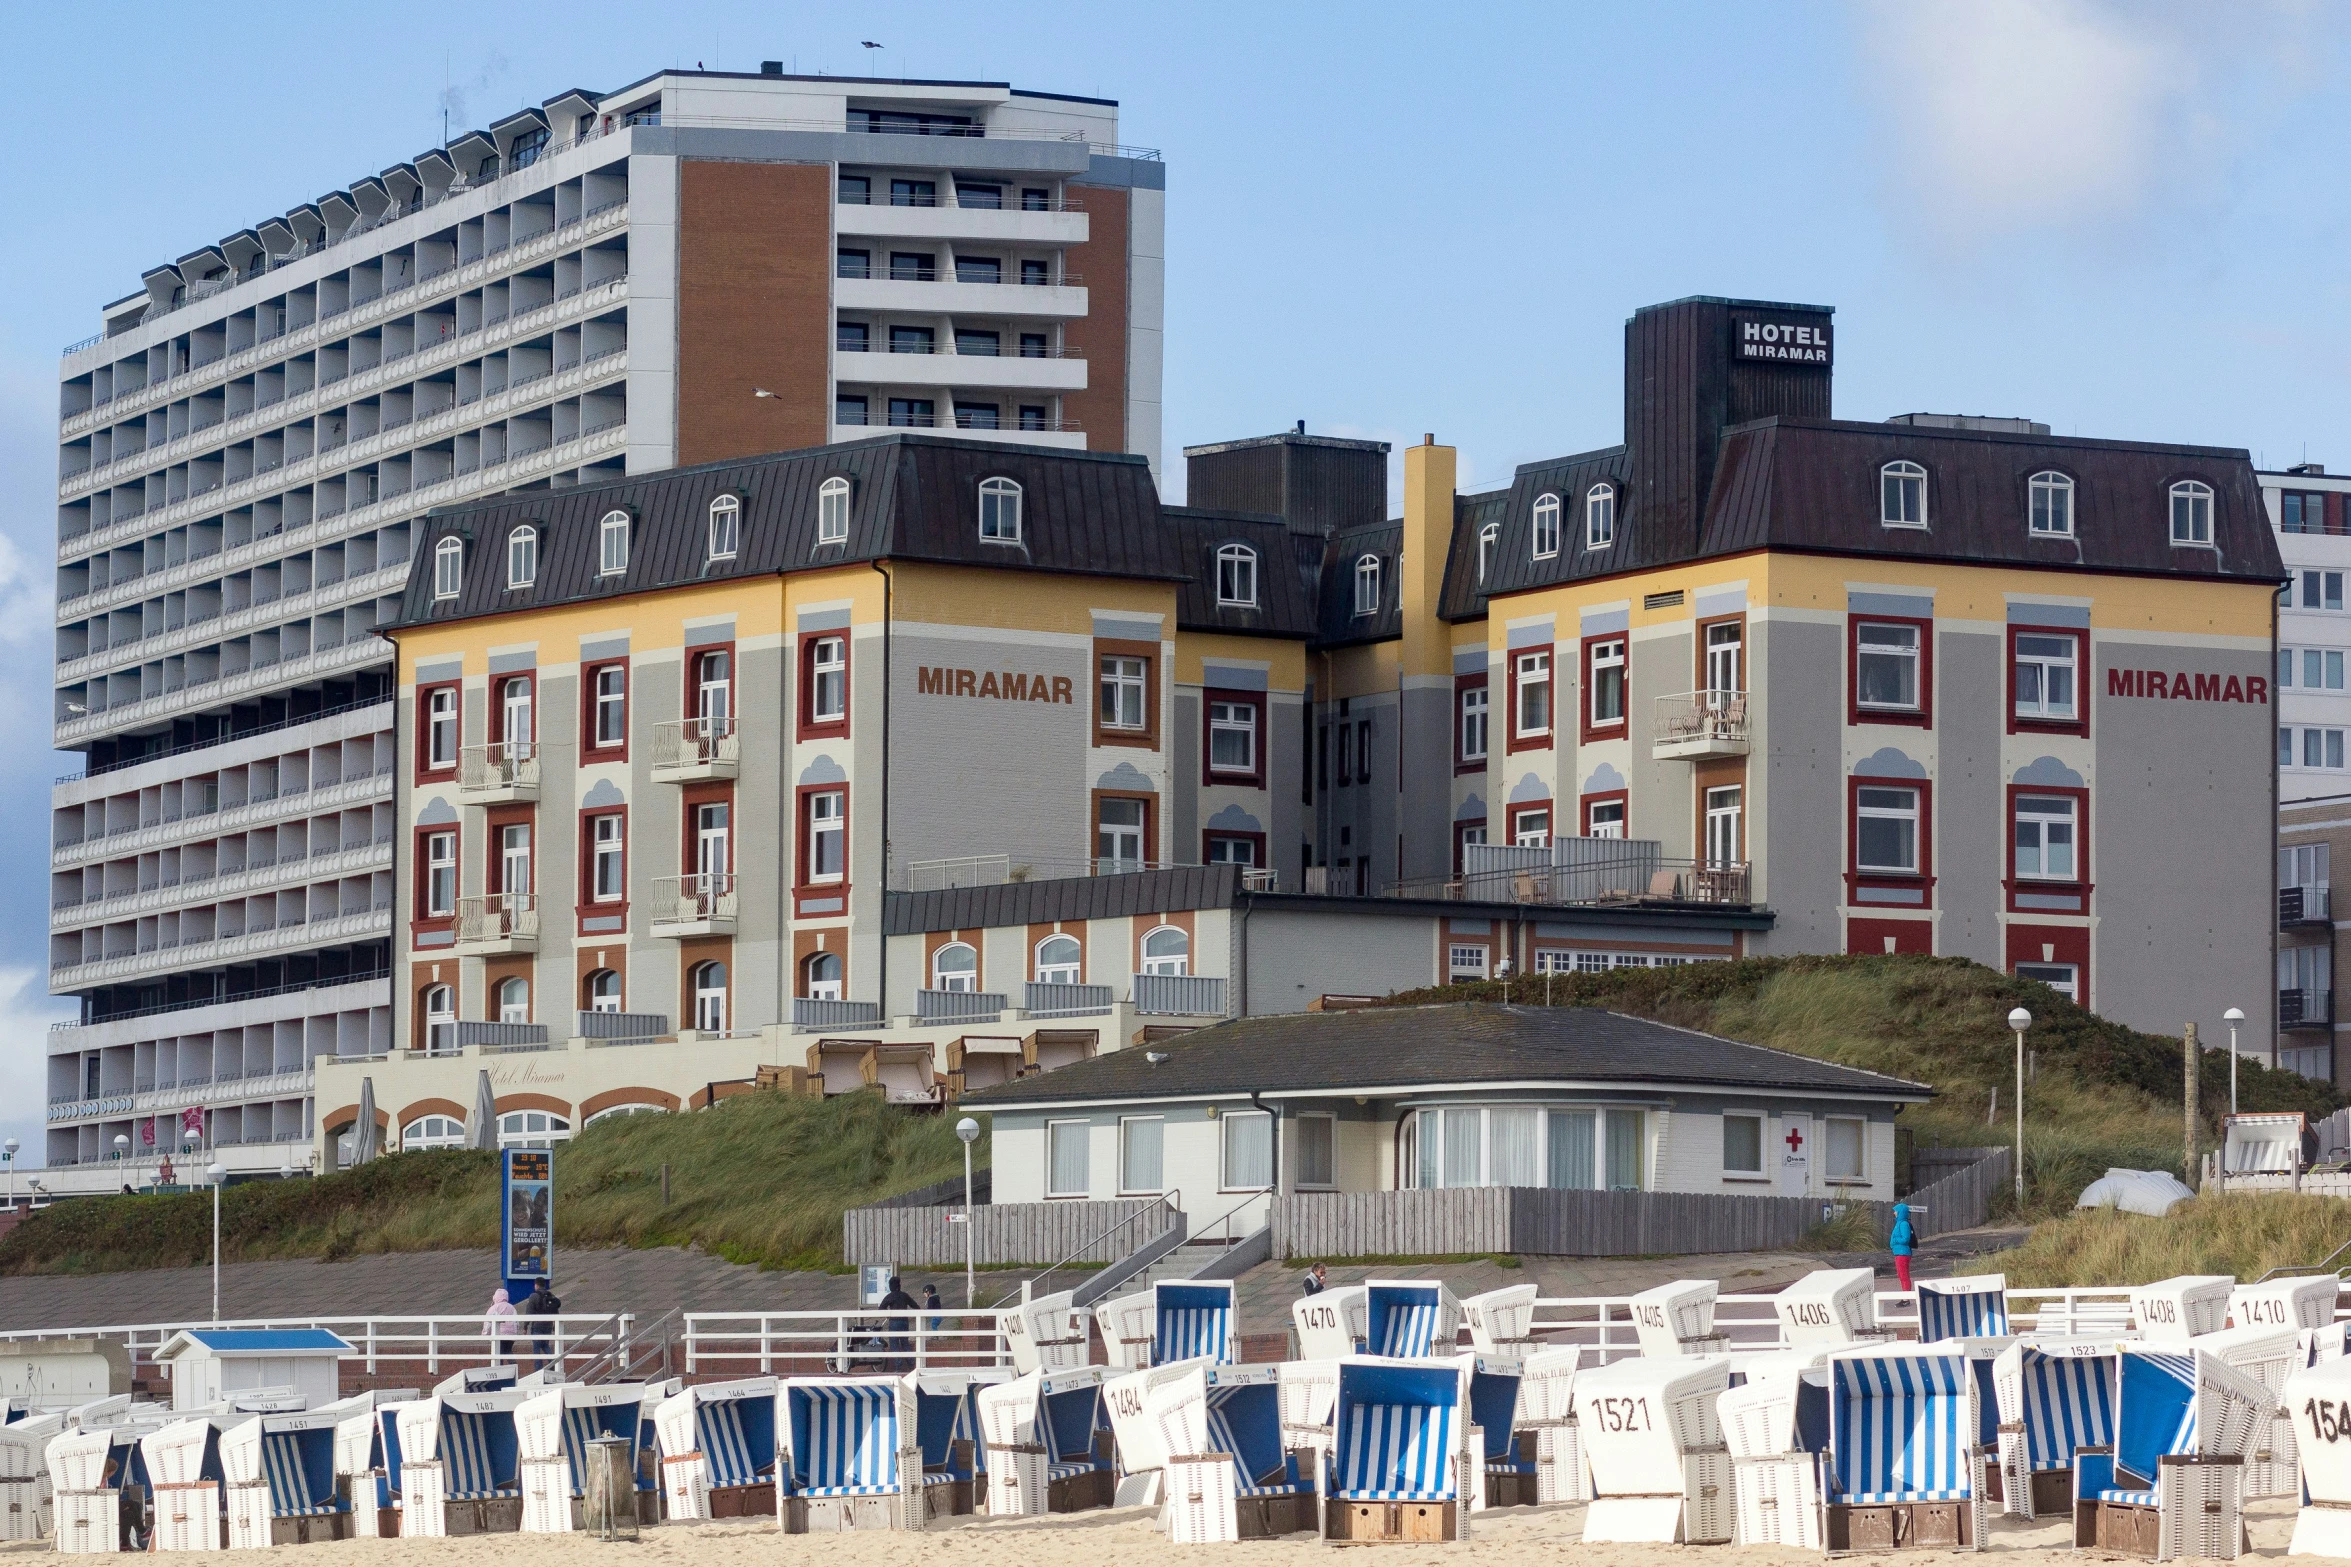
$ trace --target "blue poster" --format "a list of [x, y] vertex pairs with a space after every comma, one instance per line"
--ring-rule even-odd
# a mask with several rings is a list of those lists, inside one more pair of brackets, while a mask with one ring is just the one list
[[525, 1283], [551, 1278], [552, 1240], [552, 1156], [549, 1150], [511, 1149], [505, 1151], [502, 1187], [502, 1273], [510, 1284]]

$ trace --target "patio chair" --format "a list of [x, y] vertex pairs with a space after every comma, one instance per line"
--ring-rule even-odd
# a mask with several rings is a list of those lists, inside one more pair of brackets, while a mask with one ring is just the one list
[[2162, 1561], [2185, 1557], [2233, 1559], [2249, 1549], [2242, 1516], [2246, 1459], [2269, 1434], [2274, 1403], [2265, 1388], [2215, 1355], [2193, 1347], [2129, 1342], [2120, 1345], [2115, 1444], [2110, 1451], [2086, 1450], [2076, 1455], [2074, 1544]]
[[1830, 1482], [1824, 1534], [1829, 1551], [1929, 1548], [1980, 1550], [1983, 1545], [1988, 1458], [1981, 1441], [1978, 1382], [1967, 1355], [1955, 1348], [1903, 1345], [1841, 1352], [1830, 1357]]
[[1725, 1543], [1733, 1536], [1733, 1479], [1717, 1405], [1727, 1388], [1731, 1362], [1728, 1356], [1629, 1359], [1577, 1372], [1574, 1394], [1580, 1435], [1592, 1493], [1582, 1538], [1587, 1542]]

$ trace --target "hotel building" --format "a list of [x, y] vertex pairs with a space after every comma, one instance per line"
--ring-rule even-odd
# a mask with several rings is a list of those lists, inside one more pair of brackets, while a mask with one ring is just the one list
[[50, 1189], [112, 1189], [118, 1138], [147, 1162], [194, 1133], [239, 1173], [303, 1163], [311, 1143], [313, 1059], [382, 1053], [393, 1039], [394, 723], [390, 648], [374, 631], [397, 615], [425, 513], [485, 496], [590, 488], [653, 470], [915, 428], [949, 428], [967, 442], [1158, 456], [1164, 172], [1154, 152], [1119, 145], [1116, 105], [989, 84], [788, 77], [772, 64], [757, 74], [664, 71], [616, 92], [567, 92], [149, 270], [61, 365], [55, 744], [88, 760], [54, 791], [51, 989], [78, 998], [81, 1017], [48, 1041]]

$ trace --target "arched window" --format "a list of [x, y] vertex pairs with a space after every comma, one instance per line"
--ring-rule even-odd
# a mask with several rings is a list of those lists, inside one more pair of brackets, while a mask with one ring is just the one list
[[1020, 542], [1022, 490], [1018, 483], [1008, 478], [993, 477], [982, 481], [979, 487], [979, 536], [984, 540], [1003, 542]]
[[976, 992], [978, 985], [977, 953], [973, 947], [966, 943], [954, 942], [940, 947], [934, 955], [932, 969], [933, 988], [942, 991]]
[[511, 530], [507, 540], [507, 586], [510, 591], [532, 586], [535, 582], [538, 560], [538, 535], [535, 527], [524, 525]]
[[453, 988], [446, 985], [434, 985], [425, 990], [422, 1000], [425, 1045], [429, 1054], [453, 1053], [456, 1049], [455, 1038], [455, 997]]
[[1082, 946], [1076, 938], [1065, 934], [1056, 934], [1046, 938], [1038, 944], [1036, 951], [1036, 980], [1043, 984], [1077, 984], [1082, 982]]
[[2199, 481], [2187, 480], [2172, 484], [2170, 491], [2171, 542], [2176, 545], [2209, 547], [2213, 541], [2213, 490]]
[[665, 1107], [657, 1104], [635, 1102], [608, 1106], [587, 1117], [582, 1127], [591, 1126], [610, 1119], [639, 1115], [668, 1113]]
[[829, 952], [819, 952], [810, 956], [803, 964], [803, 995], [809, 999], [822, 1000], [843, 1000], [843, 971], [840, 956]]
[[851, 506], [851, 484], [846, 478], [837, 476], [825, 480], [818, 492], [818, 522], [817, 543], [822, 544], [844, 543], [848, 538]]
[[630, 519], [626, 511], [614, 510], [604, 516], [599, 523], [599, 575], [613, 576], [625, 573], [628, 567], [630, 546]]
[[2029, 533], [2034, 536], [2053, 537], [2071, 537], [2074, 531], [2074, 480], [2060, 472], [2046, 471], [2032, 475], [2029, 484]]
[[724, 962], [712, 961], [698, 965], [692, 972], [694, 1025], [697, 1031], [708, 1033], [724, 1033], [728, 1026], [728, 972]]
[[461, 1120], [442, 1114], [428, 1114], [411, 1121], [402, 1128], [399, 1145], [401, 1151], [417, 1151], [440, 1148], [463, 1147], [465, 1139], [465, 1130]]
[[713, 500], [709, 510], [707, 557], [713, 561], [734, 559], [738, 550], [741, 504], [738, 497], [725, 495]]
[[1257, 552], [1248, 546], [1237, 544], [1225, 544], [1217, 551], [1217, 588], [1219, 605], [1255, 607], [1257, 603]]
[[587, 976], [583, 988], [586, 1009], [592, 1012], [616, 1014], [622, 1011], [622, 985], [620, 976], [611, 969], [597, 969]]
[[1487, 580], [1493, 556], [1498, 545], [1499, 533], [1499, 524], [1490, 522], [1481, 527], [1478, 535], [1477, 580], [1482, 584]]
[[1608, 549], [1613, 544], [1616, 518], [1616, 496], [1613, 486], [1604, 483], [1593, 485], [1586, 494], [1586, 550]]
[[1881, 468], [1881, 521], [1885, 526], [1925, 528], [1928, 524], [1926, 471], [1920, 465], [1907, 461], [1895, 461]]
[[435, 545], [434, 560], [434, 597], [437, 601], [459, 597], [462, 587], [463, 543], [456, 537], [445, 537]]
[[527, 760], [531, 756], [534, 733], [533, 708], [533, 682], [530, 676], [515, 676], [500, 682], [500, 737], [509, 760]]
[[1182, 975], [1188, 973], [1190, 937], [1179, 927], [1161, 926], [1147, 932], [1143, 942], [1143, 970], [1146, 974], [1163, 975]]
[[498, 1021], [502, 1023], [526, 1023], [530, 1021], [530, 992], [528, 980], [517, 976], [502, 980], [497, 989]]
[[1536, 499], [1532, 511], [1532, 559], [1554, 558], [1560, 551], [1562, 506], [1559, 496], [1547, 493]]
[[569, 1140], [572, 1126], [566, 1117], [542, 1110], [508, 1111], [498, 1117], [500, 1147], [547, 1149]]
[[1354, 613], [1359, 616], [1374, 614], [1379, 610], [1381, 591], [1379, 558], [1373, 554], [1366, 554], [1358, 558], [1355, 569]]

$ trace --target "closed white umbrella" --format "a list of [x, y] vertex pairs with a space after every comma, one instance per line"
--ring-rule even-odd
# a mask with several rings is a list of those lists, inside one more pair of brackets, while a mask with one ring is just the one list
[[478, 1073], [475, 1103], [466, 1128], [466, 1147], [495, 1151], [499, 1145], [495, 1097], [487, 1071], [483, 1069]]
[[353, 1139], [353, 1165], [362, 1164], [376, 1158], [382, 1152], [376, 1119], [377, 1112], [372, 1076], [363, 1078], [358, 1105], [356, 1130]]

